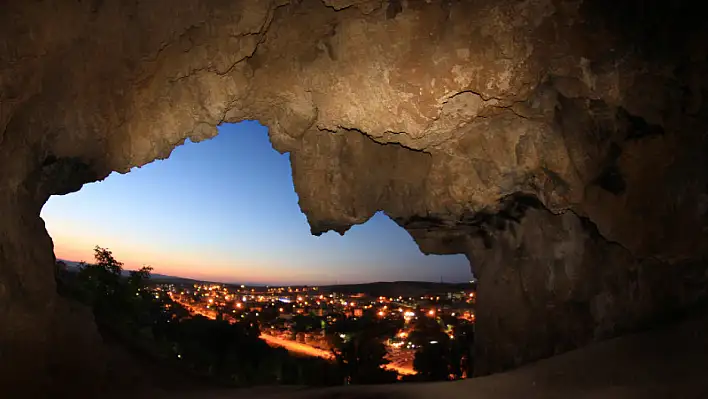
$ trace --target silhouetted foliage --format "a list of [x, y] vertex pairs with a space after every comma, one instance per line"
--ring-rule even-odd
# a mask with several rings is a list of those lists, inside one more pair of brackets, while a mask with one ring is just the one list
[[454, 328], [455, 345], [456, 345], [453, 349], [454, 356], [459, 358], [460, 375], [470, 377], [473, 375], [474, 367], [474, 354], [475, 332], [475, 325], [471, 323], [462, 323]]
[[409, 339], [418, 348], [414, 360], [414, 369], [419, 373], [416, 379], [432, 381], [447, 380], [451, 378], [459, 378], [472, 375], [474, 336], [474, 325], [456, 321], [448, 326], [452, 326], [452, 333], [443, 331], [443, 327], [436, 318], [425, 317], [417, 320], [414, 331], [410, 335]]
[[386, 370], [381, 367], [390, 362], [385, 359], [387, 352], [383, 343], [376, 339], [365, 334], [359, 334], [348, 340], [341, 340], [334, 351], [337, 363], [348, 383], [355, 384], [369, 384], [388, 383], [396, 381], [397, 373]]
[[293, 317], [293, 331], [296, 333], [303, 332], [316, 331], [321, 330], [322, 322], [322, 318], [317, 316], [311, 315], [302, 315], [300, 314]]
[[397, 373], [382, 368], [390, 362], [385, 358], [387, 351], [382, 341], [387, 335], [393, 335], [397, 331], [396, 324], [383, 320], [378, 320], [370, 315], [360, 318], [340, 318], [328, 331], [328, 337], [333, 348], [334, 355], [341, 372], [347, 383], [356, 384], [371, 384], [396, 382]]

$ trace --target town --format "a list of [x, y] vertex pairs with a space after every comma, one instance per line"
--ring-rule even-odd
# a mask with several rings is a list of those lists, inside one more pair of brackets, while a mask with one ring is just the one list
[[[260, 337], [271, 346], [282, 347], [295, 354], [334, 360], [337, 341], [347, 341], [358, 331], [341, 331], [337, 329], [343, 322], [369, 318], [387, 325], [387, 333], [380, 336], [381, 343], [385, 345], [387, 363], [382, 368], [397, 372], [399, 380], [417, 373], [414, 363], [416, 352], [429, 345], [441, 344], [435, 336], [425, 338], [425, 334], [415, 334], [421, 325], [432, 324], [451, 341], [457, 339], [459, 334], [473, 333], [475, 317], [474, 309], [476, 294], [472, 283], [467, 289], [453, 291], [444, 286], [433, 289], [421, 296], [375, 296], [362, 292], [337, 292], [335, 287], [297, 286], [275, 287], [200, 283], [191, 284], [181, 283], [156, 284], [151, 286], [155, 297], [166, 296], [173, 302], [187, 309], [190, 317], [198, 315], [214, 320], [219, 319], [234, 323], [242, 321], [256, 322], [260, 329]], [[446, 379], [465, 378], [468, 367], [462, 367], [463, 372], [456, 375], [452, 372]], [[165, 312], [174, 312], [175, 306], [165, 301]], [[466, 353], [461, 360], [462, 364], [471, 361]], [[171, 317], [179, 317], [175, 312]]]

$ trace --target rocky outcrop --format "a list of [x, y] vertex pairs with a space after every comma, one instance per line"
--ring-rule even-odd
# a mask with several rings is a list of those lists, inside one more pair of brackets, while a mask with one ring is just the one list
[[411, 233], [425, 253], [465, 253], [480, 280], [478, 373], [498, 371], [634, 328], [705, 297], [708, 188], [706, 161], [706, 27], [689, 2], [603, 1], [411, 1], [355, 0], [147, 2], [87, 1], [5, 1], [0, 19], [0, 260], [0, 322], [11, 327], [0, 331], [0, 347], [41, 350], [36, 365], [43, 368], [55, 343], [49, 337], [63, 321], [46, 317], [60, 307], [51, 278], [51, 243], [38, 215], [48, 196], [78, 190], [82, 184], [165, 157], [188, 137], [195, 142], [215, 136], [218, 123], [257, 119], [267, 125], [274, 148], [291, 154], [296, 191], [313, 232], [344, 231], [381, 209]]
[[416, 226], [416, 222], [404, 223], [415, 236], [420, 234], [420, 242], [432, 242], [433, 247], [441, 244], [467, 254], [479, 279], [478, 302], [489, 306], [479, 306], [477, 311], [478, 353], [476, 373], [480, 375], [513, 368], [530, 360], [545, 357], [585, 345], [593, 341], [654, 326], [679, 317], [681, 313], [703, 303], [708, 293], [708, 276], [705, 263], [699, 260], [668, 262], [652, 257], [638, 258], [619, 243], [609, 241], [601, 235], [593, 221], [570, 210], [554, 214], [535, 197], [527, 195], [512, 195], [502, 199], [497, 213], [479, 212], [455, 225], [455, 233], [429, 232]]

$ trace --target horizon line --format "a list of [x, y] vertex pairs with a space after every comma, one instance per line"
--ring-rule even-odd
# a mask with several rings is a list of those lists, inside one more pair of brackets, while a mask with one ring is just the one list
[[[361, 282], [357, 282], [341, 283], [337, 282], [333, 283], [315, 284], [309, 283], [285, 283], [281, 284], [263, 283], [254, 283], [242, 282], [201, 279], [158, 273], [150, 273], [168, 277], [207, 283], [215, 283], [237, 285], [262, 286], [266, 287], [273, 286], [289, 286], [293, 287], [302, 286], [335, 286], [350, 285], [365, 284], [388, 283], [424, 283], [447, 284], [470, 284], [477, 279], [471, 276], [469, 280], [461, 281], [443, 281], [421, 280], [384, 280]], [[92, 264], [92, 263], [84, 261], [78, 261], [54, 257], [58, 261]], [[134, 271], [134, 269], [122, 269], [126, 271]]]

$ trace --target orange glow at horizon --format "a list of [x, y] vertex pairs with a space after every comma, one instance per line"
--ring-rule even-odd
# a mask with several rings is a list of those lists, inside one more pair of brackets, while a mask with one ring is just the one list
[[[186, 254], [177, 254], [173, 257], [141, 250], [141, 248], [135, 251], [126, 250], [129, 246], [119, 242], [114, 245], [106, 247], [113, 252], [114, 257], [124, 264], [124, 270], [137, 270], [144, 266], [149, 266], [153, 268], [152, 272], [171, 276], [210, 281], [229, 282], [247, 280], [251, 283], [275, 283], [283, 276], [271, 269], [249, 265], [236, 265], [216, 260], [206, 261], [198, 256], [180, 256]], [[55, 258], [71, 261], [92, 263], [94, 259], [94, 247], [98, 244], [91, 244], [71, 237], [53, 236]]]

